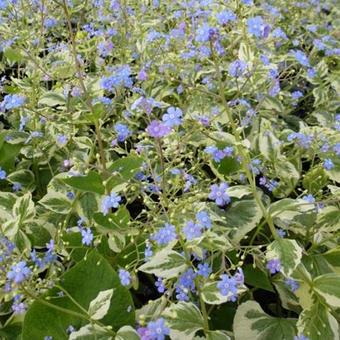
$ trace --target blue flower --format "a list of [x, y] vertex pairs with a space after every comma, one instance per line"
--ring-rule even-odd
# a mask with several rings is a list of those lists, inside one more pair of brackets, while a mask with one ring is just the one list
[[68, 137], [64, 135], [60, 134], [59, 135], [58, 133], [57, 138], [56, 140], [58, 145], [61, 146], [61, 147], [66, 145], [68, 141]]
[[313, 141], [313, 136], [311, 135], [306, 135], [300, 132], [294, 132], [290, 134], [289, 134], [287, 138], [288, 141], [297, 140], [298, 144], [302, 147], [306, 149], [310, 148]]
[[3, 100], [0, 104], [0, 109], [1, 111], [14, 109], [17, 108], [21, 107], [25, 103], [26, 99], [26, 97], [20, 95], [14, 94], [8, 94], [7, 96], [6, 94]]
[[234, 302], [236, 301], [237, 297], [237, 289], [238, 285], [236, 279], [225, 274], [224, 274], [220, 276], [221, 280], [217, 282], [217, 287], [222, 295], [224, 296], [228, 296], [228, 300]]
[[153, 251], [150, 243], [147, 243], [144, 251], [144, 255], [146, 259], [151, 257], [153, 255]]
[[160, 138], [164, 137], [170, 133], [171, 131], [170, 127], [166, 125], [162, 122], [157, 120], [152, 120], [150, 124], [148, 125], [146, 130], [150, 136], [156, 138]]
[[237, 78], [242, 76], [247, 68], [247, 63], [241, 60], [236, 60], [229, 65], [228, 71], [230, 75], [231, 76]]
[[285, 281], [285, 283], [293, 293], [298, 289], [300, 285], [299, 284], [297, 281], [291, 278], [287, 278]]
[[70, 191], [66, 193], [67, 198], [71, 200], [73, 200], [75, 197], [75, 193], [71, 191]]
[[22, 188], [22, 184], [18, 182], [14, 182], [12, 188], [13, 192], [17, 192], [21, 190]]
[[186, 223], [186, 224], [182, 229], [183, 232], [187, 240], [192, 240], [192, 239], [200, 237], [202, 234], [202, 226], [194, 223], [192, 220], [191, 220]]
[[334, 164], [331, 159], [328, 158], [324, 160], [323, 165], [324, 169], [328, 170], [332, 170], [334, 168]]
[[214, 161], [218, 163], [225, 157], [225, 155], [224, 151], [219, 149], [215, 146], [209, 146], [204, 149], [204, 152], [209, 154], [212, 155]]
[[288, 38], [285, 32], [279, 27], [275, 29], [274, 29], [272, 33], [272, 36], [275, 38], [282, 38], [283, 40], [287, 40]]
[[164, 227], [160, 228], [157, 232], [151, 235], [151, 239], [155, 241], [158, 245], [166, 245], [177, 238], [176, 230], [175, 226], [168, 223], [166, 223]]
[[223, 11], [217, 14], [216, 16], [217, 20], [220, 25], [225, 25], [229, 23], [227, 22], [235, 21], [237, 17], [236, 16], [234, 12], [230, 10], [223, 10]]
[[121, 65], [123, 66], [116, 67], [112, 75], [107, 77], [103, 77], [100, 82], [100, 86], [105, 90], [112, 92], [117, 88], [123, 86], [127, 88], [131, 88], [133, 84], [131, 77], [130, 79], [131, 74], [131, 70], [129, 66], [127, 65]]
[[340, 143], [336, 143], [333, 147], [333, 149], [334, 153], [338, 156], [340, 156]]
[[110, 41], [103, 41], [98, 43], [97, 50], [100, 56], [104, 58], [108, 56], [111, 52], [114, 46], [112, 42]]
[[53, 18], [46, 18], [44, 21], [44, 27], [47, 29], [54, 27], [58, 24], [58, 22], [55, 18], [51, 17]]
[[209, 214], [205, 211], [201, 211], [196, 214], [196, 218], [198, 223], [199, 224], [204, 227], [208, 229], [210, 229], [212, 225], [212, 223]]
[[82, 244], [87, 245], [91, 245], [93, 239], [93, 235], [91, 229], [89, 228], [82, 228], [81, 230], [82, 240]]
[[303, 97], [303, 93], [301, 91], [297, 90], [298, 91], [293, 91], [291, 94], [293, 100], [297, 100], [302, 97]]
[[127, 125], [120, 123], [116, 123], [114, 127], [115, 130], [117, 134], [117, 138], [118, 142], [123, 142], [131, 135], [131, 131], [129, 129]]
[[279, 80], [275, 79], [271, 88], [269, 89], [268, 94], [272, 97], [276, 97], [279, 93], [281, 89], [280, 87], [280, 83]]
[[148, 339], [153, 340], [164, 340], [166, 336], [170, 334], [170, 332], [169, 328], [165, 325], [165, 320], [162, 318], [160, 318], [155, 321], [150, 321], [147, 325], [147, 333]]
[[305, 336], [302, 334], [298, 335], [293, 337], [295, 338], [292, 340], [310, 340], [310, 338]]
[[291, 53], [300, 64], [304, 66], [309, 67], [310, 65], [308, 57], [307, 58], [306, 54], [299, 50], [294, 50], [296, 51], [291, 51]]
[[280, 272], [281, 268], [281, 264], [280, 260], [275, 258], [268, 261], [266, 267], [269, 271], [272, 274], [276, 274], [274, 273]]
[[119, 269], [119, 277], [120, 281], [123, 286], [129, 286], [131, 283], [131, 276], [129, 272], [123, 269]]
[[5, 180], [7, 176], [7, 174], [5, 170], [3, 170], [0, 166], [0, 180]]
[[282, 229], [276, 229], [277, 234], [280, 238], [284, 238], [286, 235], [286, 231]]
[[10, 280], [17, 284], [21, 283], [29, 277], [31, 273], [31, 271], [27, 266], [27, 265], [26, 261], [20, 261], [20, 262], [14, 265], [12, 265], [11, 270], [8, 272], [6, 277]]
[[229, 196], [226, 191], [227, 191], [228, 187], [229, 187], [227, 183], [223, 182], [219, 185], [217, 185], [215, 184], [210, 187], [211, 191], [208, 197], [209, 197], [209, 199], [215, 200], [215, 203], [219, 206], [223, 206], [229, 203], [230, 203], [231, 200]]
[[196, 42], [204, 43], [209, 41], [210, 40], [214, 39], [213, 38], [218, 36], [218, 30], [215, 28], [211, 27], [206, 23], [205, 23], [197, 29], [196, 34], [196, 39], [195, 37]]
[[12, 310], [15, 315], [22, 314], [25, 312], [27, 307], [25, 303], [21, 302], [19, 302], [15, 301], [12, 305]]
[[164, 293], [166, 289], [164, 285], [163, 279], [162, 278], [158, 278], [156, 282], [155, 281], [155, 286], [156, 286], [159, 293]]
[[173, 107], [169, 107], [166, 114], [163, 115], [162, 119], [165, 125], [169, 127], [179, 126], [181, 124], [182, 112], [179, 108]]
[[315, 203], [315, 197], [311, 194], [309, 194], [304, 196], [303, 195], [302, 199], [309, 203]]
[[261, 16], [255, 16], [257, 17], [249, 18], [247, 21], [248, 32], [258, 38], [264, 38], [268, 37], [270, 29], [270, 26], [266, 24]]
[[307, 74], [309, 78], [314, 78], [316, 75], [316, 70], [314, 68], [310, 68], [307, 70]]
[[189, 290], [193, 292], [195, 291], [195, 281], [196, 274], [192, 268], [190, 268], [182, 274], [179, 278], [177, 283], [176, 284], [176, 288], [179, 288], [183, 290]]
[[114, 192], [111, 192], [111, 194], [103, 199], [101, 206], [102, 213], [106, 216], [111, 208], [118, 208], [119, 204], [119, 203], [121, 200], [121, 196], [120, 196]]
[[208, 278], [210, 274], [212, 271], [212, 270], [208, 263], [206, 263], [200, 264], [202, 263], [198, 264], [198, 269], [197, 274], [202, 276], [206, 278]]

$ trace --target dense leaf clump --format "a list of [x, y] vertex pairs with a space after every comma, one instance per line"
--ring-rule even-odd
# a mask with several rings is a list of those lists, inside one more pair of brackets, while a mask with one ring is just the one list
[[0, 338], [30, 340], [95, 339], [136, 340], [232, 340], [339, 340], [340, 302], [340, 132], [339, 5], [336, 0], [231, 0], [227, 1], [213, 0], [0, 0], [0, 311]]

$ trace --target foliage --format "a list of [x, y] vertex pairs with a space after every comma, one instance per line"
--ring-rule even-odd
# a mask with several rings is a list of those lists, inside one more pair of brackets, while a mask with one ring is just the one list
[[209, 0], [93, 0], [89, 1], [67, 0], [0, 0], [0, 231], [0, 339], [46, 340], [74, 339], [158, 340], [171, 339], [245, 340], [250, 339], [339, 340], [340, 302], [340, 193], [339, 34], [340, 30], [339, 9], [335, 0], [270, 1], [236, 0], [225, 1]]

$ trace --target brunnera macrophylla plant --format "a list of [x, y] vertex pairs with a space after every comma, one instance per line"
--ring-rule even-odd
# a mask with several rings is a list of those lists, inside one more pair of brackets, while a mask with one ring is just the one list
[[245, 340], [339, 340], [340, 302], [340, 122], [339, 101], [340, 83], [339, 8], [333, 0], [272, 1], [242, 0], [139, 0], [0, 0], [0, 67], [1, 71], [0, 124], [0, 284], [0, 335], [2, 339], [45, 340], [79, 339], [154, 340], [172, 339]]

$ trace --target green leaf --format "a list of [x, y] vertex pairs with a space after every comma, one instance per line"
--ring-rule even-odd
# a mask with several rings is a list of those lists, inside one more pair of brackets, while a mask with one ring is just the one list
[[4, 223], [5, 222], [12, 218], [12, 208], [17, 200], [17, 196], [15, 194], [8, 192], [0, 192], [0, 222]]
[[259, 288], [264, 289], [268, 291], [274, 292], [274, 290], [272, 286], [269, 278], [267, 274], [258, 268], [256, 266], [254, 269], [253, 265], [249, 264], [242, 268], [244, 273], [245, 281], [247, 284], [251, 285], [256, 288]]
[[145, 319], [147, 322], [155, 318], [158, 318], [163, 311], [164, 308], [167, 304], [167, 300], [165, 296], [163, 294], [163, 296], [155, 300], [149, 300], [148, 303], [143, 305], [140, 309], [136, 310], [136, 319]]
[[216, 305], [222, 304], [228, 301], [229, 301], [231, 294], [227, 294], [229, 295], [225, 296], [222, 295], [217, 287], [217, 282], [208, 282], [210, 283], [205, 283], [201, 291], [202, 297], [203, 299], [207, 304]]
[[165, 310], [162, 314], [166, 320], [168, 325], [170, 329], [170, 337], [173, 339], [184, 339], [189, 340], [194, 338], [196, 332], [204, 328], [204, 321], [199, 309], [192, 303], [188, 302], [178, 302], [177, 304], [173, 304]]
[[59, 192], [51, 191], [50, 191], [38, 202], [47, 209], [60, 214], [68, 214], [70, 211], [72, 207], [72, 203], [66, 196], [66, 195]]
[[264, 109], [271, 111], [275, 111], [279, 113], [283, 113], [284, 112], [284, 108], [281, 102], [276, 98], [269, 96], [265, 96], [264, 99], [261, 100], [261, 108]]
[[233, 325], [235, 340], [292, 340], [296, 334], [296, 328], [295, 326], [296, 320], [287, 318], [275, 318], [270, 316], [263, 312], [263, 311], [258, 303], [254, 301], [247, 301], [238, 307], [234, 320], [234, 327]]
[[232, 240], [236, 242], [240, 242], [246, 234], [256, 227], [258, 223], [262, 217], [262, 213], [255, 200], [244, 200], [232, 203], [231, 207], [226, 211], [225, 216], [225, 222], [227, 226], [234, 229], [231, 235]]
[[214, 232], [210, 230], [207, 230], [204, 234], [202, 238], [200, 238], [198, 243], [201, 248], [212, 251], [220, 250], [223, 251], [230, 250], [233, 248], [230, 242], [226, 236], [224, 235], [219, 235]]
[[332, 206], [327, 206], [320, 211], [317, 217], [317, 224], [322, 228], [323, 228], [329, 232], [334, 231], [339, 231], [340, 229], [340, 210], [338, 207]]
[[57, 106], [62, 105], [60, 106], [66, 105], [66, 100], [63, 94], [54, 92], [46, 92], [40, 99], [38, 103], [40, 105], [45, 105], [51, 107]]
[[20, 151], [22, 146], [19, 144], [12, 144], [5, 142], [0, 148], [0, 166], [4, 169], [9, 173], [15, 166], [15, 160], [18, 155]]
[[250, 186], [240, 185], [235, 185], [237, 186], [232, 186], [227, 189], [227, 193], [230, 197], [234, 197], [240, 199], [244, 197], [252, 194], [252, 190], [251, 190]]
[[12, 183], [20, 183], [25, 189], [30, 190], [34, 189], [34, 183], [35, 179], [34, 175], [32, 171], [28, 170], [21, 169], [13, 172], [7, 176], [7, 179]]
[[87, 218], [87, 220], [91, 220], [98, 209], [98, 204], [96, 198], [96, 194], [95, 194], [91, 192], [84, 192], [77, 201], [76, 209], [79, 216], [83, 216]]
[[12, 240], [14, 236], [18, 233], [20, 226], [19, 219], [17, 218], [13, 218], [3, 223], [2, 228], [2, 230], [5, 236], [11, 240]]
[[335, 268], [340, 268], [340, 247], [337, 247], [332, 249], [321, 255], [326, 259], [326, 261], [329, 263]]
[[[79, 262], [62, 276], [60, 280], [60, 285], [84, 310], [88, 310], [91, 302], [103, 291], [114, 289], [116, 293], [112, 296], [109, 309], [104, 317], [101, 321], [102, 324], [112, 326], [113, 330], [117, 330], [124, 325], [134, 325], [135, 320], [133, 304], [131, 296], [128, 290], [122, 286], [118, 276], [109, 263], [101, 256], [96, 251], [92, 251], [89, 255]], [[84, 311], [77, 306], [66, 294], [59, 296], [60, 289], [54, 287], [46, 294], [51, 298], [43, 300], [53, 305], [51, 306], [46, 305], [39, 300], [34, 301], [25, 316], [23, 328], [23, 340], [43, 340], [45, 336], [49, 335], [56, 339], [60, 340], [69, 339], [65, 331], [71, 323], [77, 330], [88, 324], [88, 320], [53, 308], [54, 305], [64, 309], [84, 315]]]
[[326, 170], [327, 175], [328, 173], [329, 178], [338, 183], [340, 183], [340, 161], [339, 157], [338, 157], [334, 155], [330, 156], [330, 158], [332, 161], [335, 167], [330, 170]]
[[94, 221], [101, 227], [102, 227], [108, 230], [112, 230], [127, 229], [127, 225], [130, 220], [130, 217], [129, 212], [126, 207], [122, 206], [115, 212], [114, 213], [110, 213], [104, 216], [102, 213], [95, 213], [93, 216]]
[[211, 165], [212, 169], [214, 169], [219, 173], [223, 175], [227, 176], [231, 174], [236, 172], [240, 167], [240, 165], [236, 158], [234, 157], [226, 157], [222, 159], [221, 162], [217, 163], [213, 161], [212, 160]]
[[13, 212], [12, 210], [13, 215], [19, 218], [19, 223], [21, 224], [25, 222], [33, 219], [35, 215], [35, 208], [31, 193], [26, 193], [26, 194], [19, 198], [18, 198], [13, 207]]
[[278, 292], [281, 302], [282, 305], [285, 309], [293, 311], [298, 314], [301, 312], [301, 308], [299, 302], [299, 301], [295, 293], [293, 293], [282, 279], [280, 280], [273, 278], [273, 284], [275, 287], [277, 292]]
[[304, 176], [302, 182], [304, 188], [308, 190], [309, 193], [315, 194], [320, 190], [326, 185], [328, 181], [328, 177], [325, 171], [322, 166], [316, 166], [308, 171]]
[[319, 276], [313, 280], [313, 290], [325, 299], [328, 305], [334, 308], [340, 308], [340, 274], [333, 273], [330, 273]]
[[88, 313], [91, 317], [91, 318], [95, 320], [99, 320], [103, 318], [107, 313], [110, 307], [110, 304], [114, 289], [110, 289], [108, 290], [99, 292], [99, 293], [95, 299], [91, 301], [89, 306]]
[[23, 60], [23, 57], [19, 50], [14, 49], [10, 47], [9, 47], [5, 49], [4, 52], [5, 57], [11, 62], [16, 63], [14, 62], [19, 62]]
[[281, 143], [279, 139], [275, 136], [271, 130], [271, 122], [265, 119], [261, 119], [260, 132], [258, 138], [259, 151], [266, 159], [270, 161], [274, 161], [278, 156], [280, 153], [280, 147]]
[[115, 337], [115, 340], [140, 340], [140, 338], [138, 334], [135, 329], [130, 326], [122, 326], [124, 327], [120, 328]]
[[112, 336], [109, 336], [105, 329], [94, 324], [87, 324], [79, 329], [79, 330], [72, 332], [69, 337], [69, 340], [112, 340]]
[[118, 191], [120, 185], [124, 184], [135, 176], [141, 167], [143, 162], [143, 158], [133, 155], [126, 156], [128, 157], [118, 159], [109, 167], [108, 171], [113, 172], [112, 176], [108, 179], [107, 186], [108, 190], [114, 190]]
[[283, 190], [285, 195], [287, 196], [295, 187], [300, 177], [300, 175], [295, 165], [291, 162], [285, 157], [281, 156], [276, 159], [274, 165], [277, 176], [280, 178], [281, 181], [277, 190]]
[[302, 249], [295, 240], [287, 239], [283, 239], [279, 238], [271, 243], [268, 247], [266, 256], [268, 261], [269, 260], [276, 258], [280, 259], [281, 265], [281, 272], [287, 277], [291, 275], [291, 274], [299, 264], [301, 262], [302, 254]]
[[210, 331], [208, 332], [207, 333], [207, 340], [229, 340], [231, 339], [225, 332], [221, 331]]
[[117, 231], [113, 231], [109, 233], [108, 241], [108, 245], [111, 250], [116, 253], [120, 253], [125, 248], [126, 242], [125, 235]]
[[303, 334], [311, 340], [339, 340], [340, 330], [339, 325], [337, 321], [328, 311], [326, 306], [322, 304], [318, 301], [317, 301], [312, 304], [310, 309], [306, 309], [300, 314], [299, 319], [297, 323], [297, 327], [299, 331], [299, 334]]
[[150, 260], [149, 260], [139, 268], [139, 270], [148, 273], [167, 279], [177, 277], [180, 273], [184, 272], [187, 266], [185, 258], [180, 254], [172, 250], [165, 248], [152, 256]]
[[82, 176], [73, 176], [68, 178], [62, 179], [62, 181], [73, 188], [81, 191], [97, 193], [103, 195], [105, 192], [105, 188], [102, 182], [102, 180], [99, 174], [93, 171], [91, 171], [87, 174]]
[[239, 59], [244, 61], [248, 63], [251, 63], [254, 59], [254, 53], [249, 44], [247, 44], [241, 41], [239, 49], [238, 54]]

